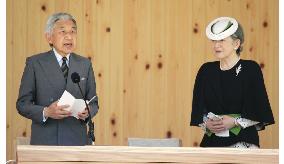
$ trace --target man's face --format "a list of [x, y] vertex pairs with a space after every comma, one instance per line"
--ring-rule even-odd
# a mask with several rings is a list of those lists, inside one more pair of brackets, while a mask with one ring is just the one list
[[51, 34], [46, 33], [46, 37], [49, 43], [52, 44], [55, 49], [61, 56], [65, 56], [70, 53], [74, 51], [76, 47], [77, 30], [75, 25], [73, 21], [71, 20], [58, 20], [55, 24]]

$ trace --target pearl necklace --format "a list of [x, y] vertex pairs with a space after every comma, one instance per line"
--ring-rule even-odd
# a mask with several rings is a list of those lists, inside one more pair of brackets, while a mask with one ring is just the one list
[[238, 59], [231, 67], [230, 67], [226, 69], [222, 68], [221, 63], [221, 61], [219, 65], [221, 70], [223, 71], [228, 70], [230, 70], [232, 68], [239, 62], [240, 58], [239, 56]]

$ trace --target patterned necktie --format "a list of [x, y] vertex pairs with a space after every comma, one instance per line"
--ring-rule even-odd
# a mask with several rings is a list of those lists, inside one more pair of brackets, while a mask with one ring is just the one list
[[68, 58], [64, 57], [61, 59], [63, 60], [61, 68], [62, 71], [65, 79], [67, 82], [68, 73], [68, 69], [67, 62], [66, 64], [67, 59]]

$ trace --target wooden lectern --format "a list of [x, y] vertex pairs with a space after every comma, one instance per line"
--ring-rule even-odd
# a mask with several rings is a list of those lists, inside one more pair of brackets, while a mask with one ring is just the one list
[[268, 164], [279, 163], [279, 149], [247, 149], [225, 148], [204, 148], [182, 147], [139, 147], [117, 146], [43, 146], [17, 145], [17, 160], [18, 164], [91, 164], [99, 163], [101, 164], [112, 163], [125, 163], [129, 164], [136, 163], [254, 163], [258, 164], [263, 163]]

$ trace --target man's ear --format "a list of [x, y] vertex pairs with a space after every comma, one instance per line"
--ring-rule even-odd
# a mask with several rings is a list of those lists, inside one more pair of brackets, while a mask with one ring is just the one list
[[47, 41], [49, 44], [54, 44], [52, 43], [51, 34], [46, 32], [45, 35], [45, 37]]

